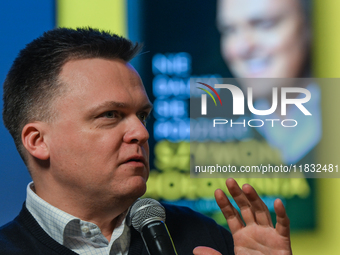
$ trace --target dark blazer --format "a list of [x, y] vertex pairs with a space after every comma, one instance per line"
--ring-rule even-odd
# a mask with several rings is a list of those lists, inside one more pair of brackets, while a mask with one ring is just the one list
[[[211, 247], [219, 251], [224, 255], [230, 255], [234, 254], [232, 236], [227, 230], [216, 224], [213, 220], [193, 211], [188, 208], [163, 204], [166, 210], [166, 223], [176, 248], [178, 255], [192, 254], [193, 249], [198, 246], [206, 246]], [[20, 214], [12, 221], [0, 228], [0, 255], [50, 255], [55, 255], [59, 254], [66, 255], [74, 255], [76, 253], [55, 241], [43, 230], [29, 212], [24, 204]], [[147, 251], [140, 235], [137, 231], [131, 228], [131, 240], [128, 255], [148, 255]]]

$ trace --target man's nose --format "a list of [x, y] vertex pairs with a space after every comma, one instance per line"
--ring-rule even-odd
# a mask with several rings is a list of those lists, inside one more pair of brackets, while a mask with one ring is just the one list
[[253, 53], [256, 47], [256, 39], [254, 33], [248, 29], [243, 29], [238, 33], [237, 38], [235, 41], [236, 52], [238, 56], [245, 58], [250, 57]]
[[149, 133], [146, 128], [145, 126], [137, 116], [134, 116], [129, 119], [126, 124], [126, 130], [125, 134], [123, 138], [124, 142], [129, 143], [136, 143], [140, 145], [142, 145], [146, 143], [149, 138]]

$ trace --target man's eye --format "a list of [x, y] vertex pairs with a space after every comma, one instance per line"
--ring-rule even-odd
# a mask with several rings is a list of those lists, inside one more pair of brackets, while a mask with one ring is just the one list
[[116, 112], [112, 111], [109, 111], [105, 112], [102, 116], [106, 118], [115, 118], [116, 116]]
[[271, 18], [260, 20], [255, 21], [254, 23], [255, 27], [262, 29], [269, 29], [273, 28], [279, 24], [281, 20], [281, 18], [279, 17], [275, 18]]
[[272, 28], [275, 24], [272, 20], [268, 20], [260, 22], [256, 25], [261, 28], [266, 29]]
[[145, 126], [149, 115], [147, 114], [149, 113], [140, 113], [139, 112], [138, 117]]

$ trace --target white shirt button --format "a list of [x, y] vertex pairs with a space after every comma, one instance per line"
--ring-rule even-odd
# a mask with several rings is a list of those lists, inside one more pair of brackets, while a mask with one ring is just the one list
[[81, 229], [83, 233], [88, 233], [90, 230], [88, 226], [84, 226], [82, 227], [81, 228]]

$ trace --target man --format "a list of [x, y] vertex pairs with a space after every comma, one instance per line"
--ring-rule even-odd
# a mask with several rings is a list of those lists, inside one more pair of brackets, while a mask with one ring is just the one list
[[[18, 217], [0, 229], [0, 254], [147, 254], [139, 233], [125, 225], [126, 212], [133, 202], [145, 193], [149, 170], [148, 133], [144, 125], [152, 107], [139, 75], [128, 62], [139, 52], [140, 47], [121, 37], [91, 29], [80, 29], [74, 30], [62, 28], [49, 31], [28, 45], [20, 53], [9, 72], [4, 85], [4, 122], [13, 137], [18, 150], [29, 170], [33, 181], [27, 188], [27, 199]], [[277, 200], [275, 206], [278, 217], [278, 226], [273, 228], [267, 208], [249, 185], [245, 185], [242, 191], [234, 180], [230, 179], [226, 182], [232, 195], [240, 207], [246, 226], [221, 190], [216, 191], [216, 199], [230, 226], [234, 239], [234, 247], [230, 234], [210, 220], [187, 209], [165, 205], [167, 216], [167, 224], [179, 254], [190, 254], [196, 246], [203, 245], [194, 250], [194, 254], [228, 254], [250, 252], [258, 250], [264, 254], [290, 254], [289, 221], [281, 201]]]

